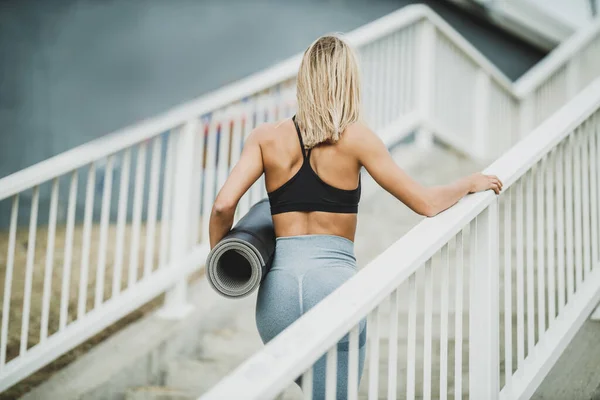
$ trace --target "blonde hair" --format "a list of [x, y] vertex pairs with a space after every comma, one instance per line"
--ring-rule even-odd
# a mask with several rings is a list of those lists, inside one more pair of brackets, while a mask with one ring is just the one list
[[304, 143], [306, 148], [311, 148], [323, 142], [335, 143], [339, 140], [342, 132], [351, 124], [359, 120], [360, 114], [360, 82], [358, 65], [353, 49], [337, 35], [326, 35], [319, 38], [311, 44], [305, 52], [297, 75], [297, 97], [298, 109], [296, 118], [301, 131]]

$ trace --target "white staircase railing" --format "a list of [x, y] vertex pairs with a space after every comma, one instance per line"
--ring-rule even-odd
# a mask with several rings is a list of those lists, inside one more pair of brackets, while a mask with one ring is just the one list
[[526, 133], [542, 122], [597, 77], [600, 64], [600, 42], [598, 38], [600, 31], [600, 18], [597, 18], [590, 26], [578, 32], [557, 48], [547, 57], [531, 69], [514, 84], [514, 93], [522, 102], [521, 122], [520, 133]]
[[[311, 382], [312, 366], [323, 355], [327, 360], [327, 398], [336, 398], [336, 342], [349, 333], [348, 399], [357, 399], [358, 329], [360, 319], [368, 317], [368, 370], [363, 379], [368, 381], [369, 398], [424, 397], [445, 398], [454, 391], [455, 398], [461, 398], [465, 387], [471, 399], [528, 399], [600, 299], [599, 215], [600, 210], [600, 82], [599, 77], [578, 96], [484, 171], [499, 176], [506, 188], [499, 196], [486, 192], [469, 196], [439, 216], [423, 221], [342, 286], [290, 326], [203, 396], [202, 400], [243, 398], [249, 400], [274, 398], [301, 374], [305, 383]], [[432, 333], [434, 314], [440, 330], [434, 340]], [[439, 360], [432, 360], [432, 345], [439, 350]], [[439, 382], [432, 382], [432, 371], [439, 368]], [[387, 387], [379, 388], [380, 376], [387, 376]], [[386, 349], [387, 365], [381, 362], [380, 349]], [[399, 357], [398, 346], [407, 349], [404, 357]], [[422, 359], [414, 350], [422, 343]], [[407, 340], [399, 340], [399, 325]], [[439, 393], [432, 393], [432, 386], [439, 386]], [[310, 399], [310, 390], [306, 388], [304, 397]], [[449, 348], [449, 333], [455, 345]], [[468, 368], [463, 368], [463, 359], [468, 360]], [[423, 377], [418, 387], [416, 376]], [[388, 323], [383, 331], [382, 318]]]
[[[160, 294], [167, 292], [163, 315], [179, 318], [189, 310], [185, 302], [186, 278], [201, 266], [207, 251], [208, 216], [214, 196], [238, 158], [244, 138], [256, 125], [290, 116], [295, 106], [295, 78], [301, 55], [156, 117], [79, 147], [0, 180], [0, 207], [9, 217], [0, 332], [0, 391], [4, 390]], [[491, 159], [519, 140], [519, 125], [526, 131], [600, 72], [600, 61], [594, 51], [600, 44], [600, 23], [579, 34], [543, 62], [549, 65], [534, 73], [522, 90], [517, 92], [510, 81], [443, 20], [425, 6], [409, 6], [351, 32], [346, 38], [358, 48], [363, 72], [365, 113], [368, 122], [389, 145], [417, 130], [419, 142], [430, 146], [433, 135], [474, 157]], [[240, 216], [265, 192], [260, 180], [243, 199], [238, 210]], [[563, 90], [560, 75], [564, 69], [569, 69], [569, 91]], [[39, 316], [31, 313], [35, 293], [41, 293]], [[520, 113], [521, 98], [529, 104], [527, 113]], [[37, 214], [48, 209], [48, 220], [40, 221]], [[578, 67], [569, 67], [574, 59]]]

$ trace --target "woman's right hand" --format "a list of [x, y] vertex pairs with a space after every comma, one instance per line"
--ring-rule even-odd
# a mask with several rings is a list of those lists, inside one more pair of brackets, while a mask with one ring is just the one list
[[468, 193], [474, 193], [489, 190], [493, 190], [498, 195], [502, 189], [502, 183], [497, 176], [493, 175], [485, 175], [481, 173], [476, 173], [472, 175], [471, 174], [470, 179], [471, 187]]

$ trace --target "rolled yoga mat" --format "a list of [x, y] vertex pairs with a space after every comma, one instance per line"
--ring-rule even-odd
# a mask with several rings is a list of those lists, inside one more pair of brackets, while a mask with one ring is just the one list
[[275, 237], [273, 223], [268, 199], [263, 199], [250, 208], [248, 212], [220, 242], [211, 250], [207, 258], [206, 264], [208, 280], [212, 287], [221, 295], [231, 298], [241, 298], [247, 296], [257, 289], [269, 270], [275, 247]]

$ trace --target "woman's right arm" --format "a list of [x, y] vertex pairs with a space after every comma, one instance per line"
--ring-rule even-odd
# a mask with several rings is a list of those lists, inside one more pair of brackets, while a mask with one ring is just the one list
[[353, 127], [354, 139], [352, 143], [360, 163], [380, 186], [401, 201], [418, 214], [430, 217], [442, 212], [456, 203], [467, 194], [491, 189], [498, 195], [503, 185], [496, 176], [490, 176], [476, 173], [458, 180], [450, 184], [428, 187], [424, 187], [403, 171], [394, 161], [381, 139], [373, 132], [362, 124], [355, 124]]

